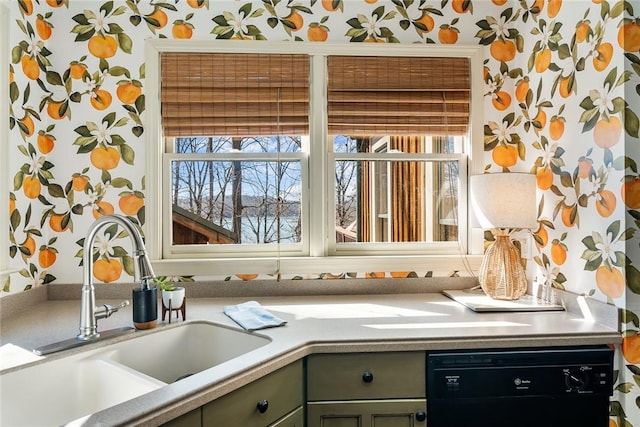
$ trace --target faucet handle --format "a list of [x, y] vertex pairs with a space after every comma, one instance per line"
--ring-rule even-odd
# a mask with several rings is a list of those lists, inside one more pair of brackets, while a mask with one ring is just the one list
[[130, 303], [128, 300], [123, 300], [118, 306], [114, 307], [110, 306], [115, 311], [124, 308], [131, 304]]
[[118, 311], [123, 308], [127, 307], [130, 304], [128, 300], [125, 300], [118, 305], [114, 306], [107, 304], [102, 305], [102, 307], [96, 307], [96, 314], [95, 312], [96, 319], [100, 319], [109, 317], [112, 314]]

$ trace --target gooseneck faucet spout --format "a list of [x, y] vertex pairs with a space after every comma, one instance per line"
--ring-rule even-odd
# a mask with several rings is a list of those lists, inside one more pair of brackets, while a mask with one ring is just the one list
[[133, 256], [135, 267], [134, 280], [141, 283], [142, 289], [147, 289], [154, 276], [153, 270], [141, 235], [131, 220], [121, 215], [105, 215], [96, 220], [89, 229], [83, 245], [83, 284], [81, 292], [81, 308], [78, 340], [86, 341], [94, 339], [100, 336], [97, 330], [97, 320], [108, 317], [116, 311], [129, 305], [129, 301], [125, 301], [116, 307], [107, 304], [97, 307], [95, 301], [95, 289], [93, 283], [93, 246], [96, 235], [105, 225], [116, 224], [124, 228], [132, 240], [133, 248]]

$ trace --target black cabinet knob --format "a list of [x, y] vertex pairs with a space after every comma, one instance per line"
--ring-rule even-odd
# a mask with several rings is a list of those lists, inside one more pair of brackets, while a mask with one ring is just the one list
[[426, 412], [422, 411], [418, 411], [415, 415], [416, 420], [420, 422], [421, 422], [425, 421], [427, 417]]
[[268, 409], [269, 404], [268, 400], [264, 399], [265, 400], [260, 400], [257, 404], [257, 408], [260, 413], [265, 413]]
[[370, 383], [372, 382], [374, 378], [372, 373], [368, 371], [365, 371], [362, 376], [362, 381], [365, 383]]

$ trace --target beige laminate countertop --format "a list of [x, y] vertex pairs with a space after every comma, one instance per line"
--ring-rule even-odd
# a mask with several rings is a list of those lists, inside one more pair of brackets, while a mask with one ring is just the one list
[[[131, 400], [94, 414], [87, 422], [91, 425], [159, 425], [312, 353], [402, 351], [473, 348], [493, 348], [609, 344], [619, 344], [621, 337], [613, 323], [595, 321], [582, 313], [569, 311], [526, 313], [476, 313], [438, 293], [411, 294], [243, 297], [227, 298], [189, 298], [187, 304], [187, 322], [202, 321], [211, 322], [238, 329], [237, 325], [222, 312], [223, 305], [243, 303], [251, 298], [288, 322], [286, 326], [254, 332], [270, 339], [268, 344], [236, 358]], [[73, 300], [43, 301], [34, 305], [27, 312], [15, 314], [1, 322], [0, 344], [11, 343], [28, 349], [73, 337], [77, 333], [79, 302]], [[99, 331], [132, 325], [132, 308], [128, 307], [108, 318], [98, 321]], [[184, 323], [173, 321], [171, 325], [162, 322], [152, 331], [138, 331], [116, 340], [122, 340], [179, 326]], [[113, 342], [108, 341], [49, 355], [47, 359], [52, 360]], [[98, 300], [99, 304], [120, 302], [116, 300]], [[176, 357], [180, 357], [180, 349], [176, 349]]]

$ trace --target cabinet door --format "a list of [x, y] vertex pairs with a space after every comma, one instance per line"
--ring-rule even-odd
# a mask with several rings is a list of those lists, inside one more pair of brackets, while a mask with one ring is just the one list
[[203, 406], [202, 425], [206, 427], [230, 427], [234, 426], [251, 427], [267, 427], [295, 409], [303, 405], [303, 379], [302, 362], [298, 361], [249, 384], [227, 395], [221, 397]]
[[307, 427], [426, 427], [426, 400], [420, 399], [397, 399], [393, 400], [365, 401], [317, 402], [309, 403], [307, 407]]
[[303, 407], [299, 407], [299, 408], [277, 421], [269, 427], [304, 427], [304, 412]]

